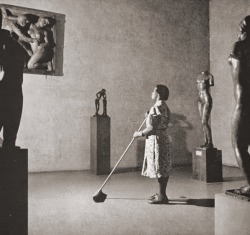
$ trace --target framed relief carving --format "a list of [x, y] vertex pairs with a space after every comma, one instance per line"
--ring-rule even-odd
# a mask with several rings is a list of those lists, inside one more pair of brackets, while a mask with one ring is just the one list
[[24, 73], [40, 74], [60, 76], [63, 75], [63, 59], [64, 37], [64, 33], [65, 15], [57, 13], [21, 7], [3, 4], [0, 4], [0, 6], [2, 17], [2, 23], [1, 28], [10, 31], [10, 33], [21, 45], [27, 51], [27, 57], [25, 65]]

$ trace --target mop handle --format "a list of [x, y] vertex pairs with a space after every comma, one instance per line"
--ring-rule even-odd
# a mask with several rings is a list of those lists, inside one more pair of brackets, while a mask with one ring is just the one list
[[[129, 144], [120, 158], [116, 164], [113, 168], [112, 170], [105, 181], [104, 182], [100, 188], [99, 191], [103, 188], [106, 183], [111, 176], [114, 171], [124, 156], [131, 145], [135, 138], [133, 136], [133, 138]], [[140, 131], [146, 120], [146, 117], [143, 122], [139, 128], [138, 131]]]

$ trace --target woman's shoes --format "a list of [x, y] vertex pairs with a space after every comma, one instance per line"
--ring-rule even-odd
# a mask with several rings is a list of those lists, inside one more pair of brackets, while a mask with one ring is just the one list
[[155, 199], [155, 198], [158, 194], [157, 193], [153, 195], [146, 199], [151, 200]]
[[[153, 199], [151, 199], [147, 202], [150, 204], [168, 204], [169, 202], [168, 198], [166, 195], [165, 197], [158, 194], [153, 195], [151, 198]], [[153, 196], [154, 198], [152, 198]]]

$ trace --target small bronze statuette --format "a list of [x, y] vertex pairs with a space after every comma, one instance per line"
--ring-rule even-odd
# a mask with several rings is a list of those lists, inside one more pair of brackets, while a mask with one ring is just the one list
[[[97, 99], [96, 97], [95, 102], [96, 112], [94, 116], [107, 116], [107, 98], [106, 91], [107, 90], [103, 89], [96, 94]], [[103, 98], [103, 113], [102, 115], [98, 114], [100, 106], [100, 99]]]
[[214, 80], [213, 75], [206, 71], [204, 71], [199, 74], [197, 78], [197, 86], [199, 93], [198, 102], [198, 106], [200, 117], [202, 122], [205, 144], [199, 147], [206, 148], [213, 148], [212, 137], [211, 129], [209, 125], [209, 119], [212, 107], [212, 98], [209, 91], [210, 86], [214, 86]]

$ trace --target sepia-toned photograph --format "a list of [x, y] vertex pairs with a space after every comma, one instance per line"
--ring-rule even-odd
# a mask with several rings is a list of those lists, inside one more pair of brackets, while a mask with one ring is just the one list
[[0, 6], [0, 235], [250, 235], [250, 17], [250, 0], [39, 0], [5, 0]]

